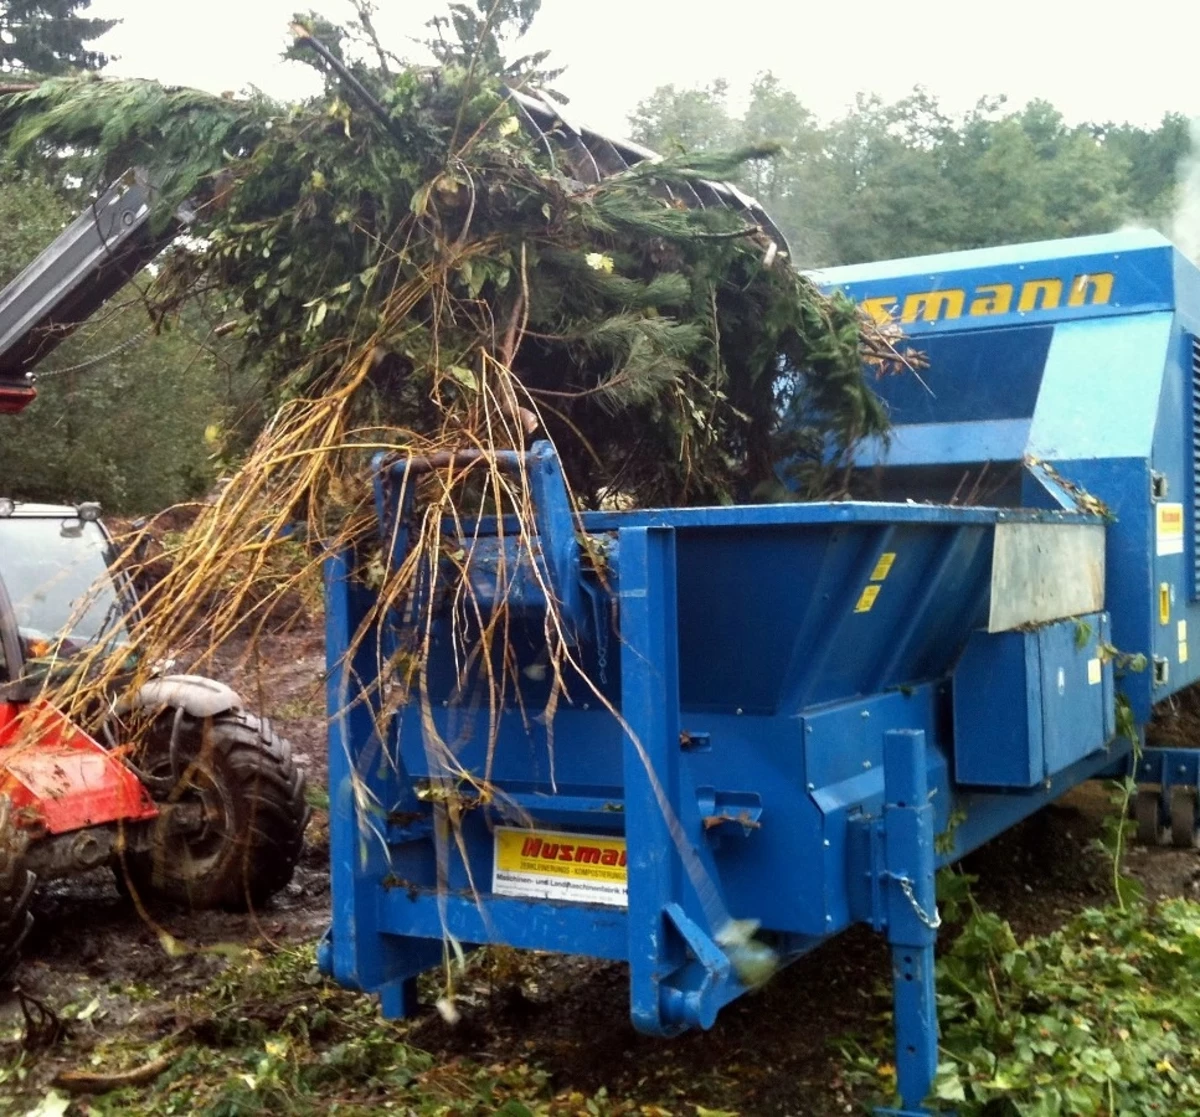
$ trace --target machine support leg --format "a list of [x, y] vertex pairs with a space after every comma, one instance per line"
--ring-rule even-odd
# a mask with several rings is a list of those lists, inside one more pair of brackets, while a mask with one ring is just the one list
[[923, 731], [899, 730], [886, 733], [884, 744], [885, 783], [884, 848], [888, 936], [892, 948], [896, 1069], [903, 1109], [881, 1111], [895, 1115], [924, 1113], [922, 1106], [932, 1087], [938, 1060], [938, 1034], [934, 972], [934, 947], [940, 922], [936, 907], [933, 809], [928, 798], [925, 740]]
[[669, 936], [664, 912], [677, 896], [680, 867], [669, 819], [679, 817], [674, 798], [678, 784], [679, 706], [674, 533], [667, 528], [638, 528], [621, 531], [622, 712], [629, 727], [624, 746], [625, 820], [629, 864], [628, 917], [632, 1018], [638, 1029], [655, 1034], [676, 1030], [663, 1020], [659, 982], [674, 968], [667, 956]]

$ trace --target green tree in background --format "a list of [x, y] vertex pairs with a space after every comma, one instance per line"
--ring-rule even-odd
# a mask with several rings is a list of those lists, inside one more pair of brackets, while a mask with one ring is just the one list
[[[137, 279], [39, 366], [38, 399], [20, 415], [0, 417], [0, 494], [26, 499], [57, 501], [98, 498], [109, 511], [149, 512], [206, 491], [217, 469], [213, 458], [220, 432], [236, 415], [246, 375], [236, 371], [237, 350], [227, 343], [213, 340], [211, 326], [196, 312], [165, 323], [161, 332], [138, 338], [150, 321], [141, 301]], [[0, 175], [0, 285], [8, 282], [53, 240], [74, 214], [70, 202], [38, 175], [10, 171]], [[113, 350], [133, 339], [137, 343], [79, 372], [63, 371]]]
[[931, 94], [919, 89], [893, 104], [865, 95], [845, 115], [825, 126], [770, 73], [753, 83], [746, 111], [738, 118], [728, 111], [728, 89], [722, 81], [688, 91], [665, 85], [641, 103], [629, 118], [634, 138], [652, 147], [700, 150], [773, 139], [785, 145], [783, 157], [750, 167], [743, 184], [763, 202], [788, 236], [796, 258], [805, 266], [822, 266], [991, 245], [1108, 232], [1129, 221], [1167, 228], [1177, 204], [1177, 172], [1190, 150], [1188, 121], [1179, 114], [1168, 114], [1156, 129], [1127, 124], [1069, 125], [1054, 106], [1038, 100], [1016, 110], [1000, 99], [985, 99], [958, 120], [949, 116]]
[[1097, 129], [1097, 135], [1104, 146], [1122, 156], [1128, 168], [1125, 183], [1129, 202], [1134, 211], [1146, 216], [1157, 225], [1169, 218], [1176, 205], [1177, 168], [1191, 152], [1190, 123], [1187, 117], [1177, 112], [1164, 115], [1157, 129], [1149, 130], [1126, 124], [1108, 124]]
[[730, 117], [727, 105], [727, 82], [718, 80], [700, 89], [679, 89], [673, 85], [660, 86], [649, 98], [640, 103], [629, 117], [633, 139], [658, 152], [668, 155], [681, 149], [686, 151], [717, 150], [733, 146], [740, 125]]
[[82, 69], [93, 70], [102, 68], [108, 61], [107, 56], [91, 49], [89, 45], [112, 28], [119, 21], [90, 18], [82, 14], [91, 6], [91, 0], [0, 0], [0, 72], [31, 72], [47, 77]]

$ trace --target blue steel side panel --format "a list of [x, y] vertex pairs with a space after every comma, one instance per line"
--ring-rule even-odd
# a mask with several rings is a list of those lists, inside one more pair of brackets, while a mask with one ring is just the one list
[[1168, 313], [1154, 313], [1122, 318], [1061, 324], [1055, 328], [1029, 438], [1028, 453], [1047, 461], [1105, 458], [1149, 457], [1172, 333], [1172, 316]]
[[[918, 465], [1018, 461], [1025, 456], [1032, 420], [1024, 418], [941, 423], [930, 423], [895, 426], [890, 429], [887, 443], [875, 438], [863, 440], [853, 451], [853, 464], [858, 467]], [[880, 394], [886, 396], [886, 389], [881, 389]]]
[[916, 376], [903, 374], [876, 379], [872, 387], [886, 401], [893, 426], [920, 424], [960, 424], [969, 422], [1027, 419], [1034, 413], [1046, 359], [1054, 332], [1053, 325], [1030, 326], [991, 330], [983, 340], [974, 331], [923, 337], [919, 347], [930, 365]]
[[[1036, 633], [1019, 632], [989, 633], [974, 633], [954, 673], [954, 774], [958, 784], [1025, 789], [1034, 786], [1043, 778], [1045, 765], [1042, 716], [1042, 675], [1039, 665]], [[1010, 717], [997, 717], [998, 710], [1009, 711]]]
[[[873, 440], [858, 449], [855, 461], [859, 466], [1012, 461], [1031, 455], [1047, 461], [1081, 458], [1147, 457], [1150, 452], [1173, 332], [1171, 313], [1161, 312], [1114, 318], [1068, 322], [1051, 327], [959, 333], [922, 341], [932, 366], [920, 374], [931, 390], [926, 393], [914, 377], [898, 376], [878, 382], [875, 388], [888, 405], [895, 426], [888, 445]], [[1035, 401], [1026, 398], [1030, 389], [1031, 363], [1036, 357]], [[1024, 348], [1010, 341], [993, 354], [996, 340], [1011, 337], [1024, 340]], [[959, 347], [974, 355], [969, 361], [959, 354]], [[968, 412], [959, 396], [973, 405]]]
[[1095, 614], [1043, 626], [1031, 632], [975, 633], [953, 675], [955, 780], [965, 786], [1030, 788], [1103, 748], [1112, 733], [1112, 662], [1102, 662], [1100, 645], [1108, 641], [1108, 616]]
[[1107, 641], [1108, 617], [1103, 614], [1092, 614], [1075, 621], [1067, 621], [1041, 627], [1037, 633], [1041, 678], [1044, 767], [1043, 777], [1052, 776], [1102, 749], [1108, 739], [1111, 722], [1111, 686], [1105, 686], [1106, 676], [1111, 684], [1113, 668], [1111, 660], [1101, 658], [1100, 644]]
[[[1113, 643], [1121, 652], [1149, 654], [1154, 644], [1151, 611], [1156, 609], [1152, 577], [1154, 515], [1150, 495], [1150, 464], [1143, 458], [1097, 458], [1083, 461], [1059, 461], [1054, 464], [1062, 476], [1104, 501], [1113, 519], [1106, 531], [1106, 608], [1111, 618]], [[1136, 719], [1140, 724], [1149, 720], [1152, 704], [1160, 697], [1153, 688], [1150, 670], [1124, 674], [1117, 682], [1117, 689], [1129, 699]]]
[[1181, 252], [1175, 252], [1175, 273], [1174, 277], [1176, 313], [1177, 323], [1181, 329], [1195, 335], [1200, 333], [1200, 267]]
[[[990, 530], [966, 527], [957, 530], [913, 525], [731, 532], [679, 530], [681, 679], [684, 708], [762, 713], [798, 711], [801, 707], [943, 674], [972, 625], [980, 622], [986, 608], [992, 537]], [[704, 655], [704, 648], [740, 647], [742, 656]], [[748, 556], [753, 556], [755, 577], [746, 577]]]
[[[1200, 637], [1200, 602], [1194, 600], [1196, 483], [1195, 444], [1200, 437], [1193, 415], [1192, 336], [1177, 323], [1169, 340], [1167, 369], [1158, 410], [1151, 467], [1165, 478], [1167, 491], [1162, 500], [1171, 505], [1181, 505], [1184, 519], [1183, 537], [1173, 549], [1165, 537], [1159, 541], [1155, 521], [1151, 521], [1152, 591], [1151, 601], [1153, 644], [1146, 651], [1168, 664], [1167, 684], [1156, 689], [1156, 697], [1163, 697], [1200, 680], [1200, 648], [1193, 654], [1191, 640]], [[1159, 588], [1166, 585], [1169, 609], [1165, 622], [1158, 612]], [[1190, 309], [1200, 314], [1200, 304]]]

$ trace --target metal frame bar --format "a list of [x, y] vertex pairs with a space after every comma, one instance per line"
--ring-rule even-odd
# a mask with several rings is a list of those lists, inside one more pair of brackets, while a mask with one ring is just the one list
[[658, 800], [675, 789], [678, 781], [679, 697], [674, 532], [667, 529], [636, 528], [621, 534], [622, 566], [622, 711], [627, 727], [624, 755], [625, 801], [643, 808], [624, 812], [629, 863], [629, 957], [632, 1019], [639, 1030], [655, 1033], [678, 1030], [665, 1024], [660, 986], [665, 969], [678, 967], [680, 959], [670, 957], [666, 907], [677, 899], [682, 884], [681, 869], [670, 826]]
[[925, 732], [895, 729], [884, 735], [885, 808], [884, 813], [885, 893], [888, 937], [892, 953], [895, 1051], [898, 1089], [905, 1107], [919, 1108], [929, 1093], [936, 1073], [938, 1028], [936, 1003], [934, 949], [940, 920], [937, 915], [935, 883], [934, 814], [928, 792]]

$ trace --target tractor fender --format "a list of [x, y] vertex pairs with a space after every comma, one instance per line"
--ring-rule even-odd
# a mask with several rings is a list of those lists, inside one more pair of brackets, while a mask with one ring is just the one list
[[209, 718], [225, 713], [243, 709], [243, 703], [238, 694], [225, 684], [201, 676], [183, 675], [170, 675], [150, 680], [141, 686], [132, 698], [124, 699], [118, 704], [117, 713], [124, 713], [130, 710], [163, 707], [181, 709], [194, 718]]

